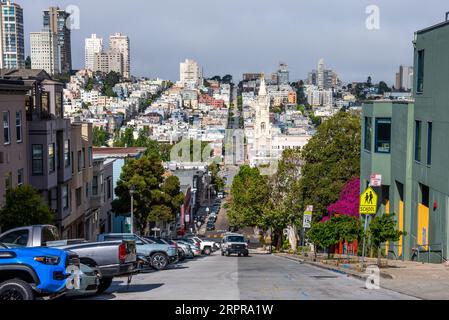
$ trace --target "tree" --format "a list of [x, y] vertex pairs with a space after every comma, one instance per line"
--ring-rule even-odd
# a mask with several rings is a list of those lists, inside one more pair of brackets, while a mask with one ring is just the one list
[[134, 135], [133, 130], [132, 128], [126, 128], [123, 133], [121, 131], [117, 131], [115, 138], [113, 143], [114, 147], [134, 147], [135, 145]]
[[384, 81], [380, 81], [382, 82], [379, 82], [378, 89], [378, 93], [381, 94], [385, 94], [386, 92], [390, 92], [392, 91]]
[[114, 71], [110, 71], [105, 77], [103, 84], [102, 94], [107, 96], [110, 97], [116, 97], [117, 95], [113, 90], [114, 86], [121, 81], [121, 75]]
[[89, 78], [85, 87], [85, 90], [89, 92], [93, 90], [94, 88], [94, 79], [89, 77]]
[[134, 203], [135, 210], [134, 215], [136, 226], [139, 231], [143, 233], [150, 219], [150, 215], [153, 209], [160, 213], [162, 209], [153, 207], [163, 204], [160, 186], [163, 182], [163, 177], [164, 169], [160, 160], [155, 155], [148, 157], [144, 156], [137, 160], [133, 159], [129, 160], [123, 168], [115, 192], [118, 198], [112, 202], [114, 212], [120, 214], [128, 214], [130, 211], [130, 204], [131, 200], [129, 192], [131, 186], [135, 186]]
[[234, 178], [231, 190], [231, 196], [232, 198], [230, 208], [228, 215], [229, 221], [231, 226], [239, 228], [251, 226], [250, 227], [260, 226], [261, 222], [260, 220], [263, 215], [268, 199], [269, 191], [266, 177], [261, 175], [258, 168], [251, 168], [248, 164], [240, 167], [239, 173]]
[[372, 81], [372, 77], [370, 76], [369, 75], [366, 83], [366, 85], [369, 89], [370, 88], [373, 86]]
[[213, 185], [216, 192], [218, 192], [224, 189], [225, 185], [225, 182], [223, 178], [219, 176], [219, 173], [220, 169], [219, 164], [215, 163], [212, 163], [212, 164], [208, 166], [208, 170], [211, 174], [211, 182]]
[[360, 120], [357, 116], [350, 113], [340, 112], [320, 125], [317, 130], [316, 134], [312, 137], [307, 145], [302, 149], [301, 156], [304, 163], [302, 167], [302, 177], [300, 181], [300, 196], [303, 200], [303, 208], [308, 205], [314, 205], [316, 213], [315, 217], [319, 218], [325, 214], [328, 206], [338, 200], [340, 193], [347, 182], [360, 174]]
[[32, 65], [32, 62], [30, 56], [27, 56], [26, 60], [25, 61], [25, 69], [31, 69]]
[[369, 233], [371, 236], [371, 240], [375, 248], [377, 248], [378, 254], [378, 266], [380, 266], [381, 258], [381, 251], [380, 247], [382, 243], [389, 241], [394, 242], [399, 240], [402, 235], [405, 233], [396, 229], [396, 223], [394, 219], [394, 214], [385, 214], [380, 216], [376, 216], [372, 221], [369, 226]]
[[31, 225], [44, 224], [51, 224], [54, 222], [54, 218], [53, 214], [46, 203], [44, 201], [40, 194], [29, 185], [23, 185], [16, 188], [6, 190], [5, 203], [3, 207], [0, 211], [0, 228], [4, 230]]
[[93, 146], [98, 147], [108, 146], [107, 145], [107, 141], [108, 135], [106, 131], [102, 128], [94, 127], [93, 130]]
[[227, 84], [231, 84], [233, 79], [232, 75], [226, 74], [228, 75], [223, 76], [222, 81], [222, 83]]

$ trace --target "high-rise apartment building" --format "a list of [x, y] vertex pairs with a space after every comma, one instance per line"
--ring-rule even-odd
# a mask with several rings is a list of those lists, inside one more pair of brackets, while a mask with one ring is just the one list
[[397, 73], [396, 74], [396, 78], [395, 89], [398, 90], [403, 90], [408, 91], [412, 89], [413, 79], [413, 67], [411, 66], [405, 66], [401, 65], [399, 68], [399, 72]]
[[47, 10], [43, 11], [43, 24], [44, 30], [49, 30], [53, 33], [57, 34], [58, 46], [60, 53], [60, 62], [61, 66], [60, 68], [62, 73], [69, 73], [72, 69], [71, 44], [71, 30], [67, 26], [67, 22], [70, 16], [68, 12], [61, 10], [57, 7], [51, 7]]
[[324, 59], [320, 59], [317, 70], [312, 70], [308, 75], [307, 84], [312, 85], [318, 86], [319, 90], [327, 90], [335, 88], [339, 85], [339, 81], [338, 76], [334, 71], [329, 69], [325, 69]]
[[199, 86], [203, 84], [203, 70], [196, 61], [190, 59], [186, 59], [185, 62], [180, 63], [180, 83], [185, 87], [195, 87]]
[[288, 65], [285, 63], [280, 63], [279, 65], [279, 69], [277, 73], [278, 77], [278, 84], [281, 85], [288, 85], [289, 83], [289, 76]]
[[324, 78], [325, 80], [324, 73], [325, 69], [324, 68], [324, 59], [320, 59], [318, 63], [318, 66], [317, 81], [319, 89], [324, 89], [325, 87]]
[[102, 38], [98, 38], [96, 34], [92, 34], [90, 38], [85, 39], [85, 68], [90, 70], [94, 70], [95, 55], [103, 52], [103, 40]]
[[99, 71], [107, 74], [108, 73], [113, 71], [118, 73], [124, 76], [123, 65], [123, 56], [120, 52], [113, 51], [106, 53], [99, 53], [95, 54], [94, 66], [93, 71]]
[[53, 75], [57, 74], [61, 72], [60, 68], [61, 62], [60, 57], [60, 53], [58, 41], [58, 35], [50, 30], [46, 30], [39, 32], [34, 32], [30, 33], [31, 61], [32, 69], [41, 69], [45, 70], [48, 74]]
[[120, 53], [122, 56], [122, 75], [126, 78], [130, 78], [131, 74], [131, 70], [130, 65], [131, 65], [130, 58], [130, 44], [129, 37], [121, 33], [117, 33], [110, 36], [109, 43], [109, 50], [111, 54], [116, 53]]
[[24, 37], [23, 16], [23, 9], [11, 0], [1, 0], [0, 5], [0, 68], [9, 68], [7, 69], [21, 68], [25, 67]]

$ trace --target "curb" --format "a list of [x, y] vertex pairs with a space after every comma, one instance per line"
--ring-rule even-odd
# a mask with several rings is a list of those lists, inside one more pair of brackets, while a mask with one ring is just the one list
[[[331, 271], [349, 276], [365, 281], [368, 277], [367, 275], [358, 273], [350, 270], [348, 269], [335, 267], [327, 265], [317, 262], [309, 261], [305, 259], [290, 257], [292, 256], [287, 256], [276, 254], [275, 253], [276, 256], [284, 258], [304, 264], [306, 264], [314, 266], [323, 269]], [[380, 275], [382, 278], [389, 279], [393, 279], [395, 278], [391, 275], [387, 273], [381, 271]]]

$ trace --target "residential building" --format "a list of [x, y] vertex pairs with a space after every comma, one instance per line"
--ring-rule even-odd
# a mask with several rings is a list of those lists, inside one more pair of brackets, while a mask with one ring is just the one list
[[277, 83], [280, 85], [288, 85], [290, 80], [289, 79], [289, 75], [288, 66], [286, 63], [282, 63], [282, 61], [279, 65], [279, 69], [277, 73]]
[[401, 90], [408, 91], [412, 90], [413, 78], [413, 67], [411, 66], [405, 66], [401, 65], [399, 68], [399, 72], [397, 73], [396, 74], [396, 78], [395, 89], [397, 90]]
[[20, 5], [11, 0], [1, 0], [0, 5], [0, 69], [25, 68], [24, 32], [23, 17], [23, 10]]
[[63, 84], [52, 80], [50, 76], [43, 70], [13, 69], [1, 70], [0, 78], [10, 80], [21, 80], [32, 89], [27, 92], [26, 103], [26, 117], [28, 129], [28, 147], [27, 158], [29, 177], [29, 182], [42, 196], [55, 214], [55, 223], [59, 228], [63, 219], [70, 214], [69, 195], [68, 190], [72, 174], [71, 166], [72, 162], [71, 151], [71, 130], [70, 119], [63, 119]]
[[14, 188], [20, 185], [29, 183], [29, 174], [27, 162], [28, 139], [27, 134], [28, 128], [26, 120], [26, 109], [25, 107], [26, 95], [30, 88], [25, 85], [23, 81], [0, 80], [0, 109], [2, 120], [2, 125], [3, 133], [0, 142], [0, 176], [2, 180], [0, 183], [0, 208], [3, 203], [5, 194], [8, 188]]
[[243, 81], [256, 81], [262, 78], [265, 75], [262, 73], [244, 73], [243, 76]]
[[68, 238], [87, 238], [87, 240], [95, 240], [90, 238], [90, 231], [95, 225], [90, 219], [94, 213], [92, 209], [90, 200], [93, 175], [93, 163], [92, 140], [93, 136], [92, 129], [92, 124], [88, 123], [75, 122], [71, 124], [71, 156], [71, 170], [72, 176], [68, 185], [69, 191], [69, 206], [70, 210], [69, 214], [64, 217], [61, 224], [63, 237]]
[[93, 71], [99, 71], [107, 74], [112, 71], [116, 72], [120, 74], [124, 75], [123, 62], [123, 55], [119, 52], [114, 51], [97, 53], [95, 54]]
[[111, 67], [111, 71], [116, 71], [113, 69], [120, 69], [122, 70], [121, 74], [128, 79], [131, 77], [130, 42], [129, 37], [121, 33], [117, 33], [110, 36], [109, 42], [109, 46], [110, 54], [113, 56], [118, 54], [122, 54], [121, 61], [121, 67], [115, 66], [114, 68]]
[[60, 68], [61, 62], [59, 52], [60, 54], [60, 49], [58, 39], [58, 34], [53, 32], [49, 30], [45, 30], [40, 32], [31, 32], [30, 35], [31, 59], [31, 63], [32, 69], [42, 69], [46, 71], [50, 76], [60, 73]]
[[44, 30], [48, 30], [53, 33], [57, 34], [57, 39], [59, 51], [60, 59], [60, 71], [65, 74], [69, 73], [72, 69], [71, 35], [71, 31], [67, 24], [71, 14], [63, 10], [61, 10], [57, 7], [50, 7], [49, 9], [43, 11], [43, 24]]
[[[363, 135], [361, 140], [367, 143], [362, 145], [362, 156], [361, 169], [362, 187], [366, 187], [369, 173], [382, 173], [382, 199], [388, 198], [389, 206], [382, 205], [378, 213], [395, 213], [399, 229], [408, 233], [396, 243], [390, 244], [387, 250], [399, 258], [440, 262], [448, 259], [449, 241], [449, 172], [448, 164], [449, 154], [449, 117], [446, 103], [449, 99], [449, 92], [445, 89], [449, 84], [449, 66], [446, 62], [449, 51], [449, 20], [416, 32], [414, 44], [414, 73], [413, 84], [414, 104], [400, 101], [378, 107], [375, 103], [364, 105], [362, 125]], [[379, 110], [371, 116], [371, 109]], [[390, 117], [388, 108], [392, 109]]]
[[85, 39], [85, 69], [92, 70], [94, 69], [95, 55], [103, 52], [103, 40], [102, 38], [98, 38], [96, 34], [92, 34], [90, 38]]
[[203, 84], [203, 71], [196, 61], [190, 59], [186, 59], [185, 61], [180, 63], [180, 84], [184, 87], [195, 88]]

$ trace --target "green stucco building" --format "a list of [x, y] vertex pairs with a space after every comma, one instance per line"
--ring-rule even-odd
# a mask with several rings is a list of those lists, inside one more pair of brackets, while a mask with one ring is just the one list
[[426, 29], [416, 32], [414, 44], [414, 102], [394, 101], [378, 101], [368, 102], [364, 105], [362, 115], [361, 176], [363, 190], [369, 183], [370, 175], [374, 173], [382, 174], [382, 203], [377, 214], [394, 213], [400, 229], [408, 233], [397, 243], [387, 244], [385, 250], [392, 256], [407, 260], [411, 259], [424, 261], [439, 262], [447, 259], [449, 247], [449, 63], [449, 20]]

